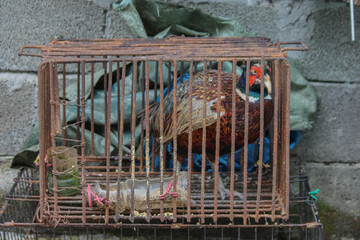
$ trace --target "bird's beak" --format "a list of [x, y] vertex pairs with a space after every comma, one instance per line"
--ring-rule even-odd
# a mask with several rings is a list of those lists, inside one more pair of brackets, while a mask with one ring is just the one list
[[[265, 87], [267, 90], [268, 94], [271, 94], [272, 88], [270, 77], [268, 74], [265, 74], [264, 79], [264, 83]], [[261, 84], [261, 79], [257, 78], [256, 77], [255, 81], [257, 84]]]
[[264, 79], [264, 83], [266, 88], [268, 92], [268, 94], [271, 94], [272, 90], [272, 87], [270, 77], [268, 74], [265, 74]]

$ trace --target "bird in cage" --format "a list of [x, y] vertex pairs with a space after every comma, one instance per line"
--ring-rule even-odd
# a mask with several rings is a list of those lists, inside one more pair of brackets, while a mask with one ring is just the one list
[[[181, 163], [188, 157], [188, 139], [190, 122], [189, 121], [191, 115], [192, 124], [192, 144], [191, 142], [192, 153], [202, 153], [203, 126], [203, 114], [204, 99], [205, 97], [205, 109], [206, 115], [205, 119], [206, 133], [206, 157], [210, 163], [212, 169], [215, 175], [216, 144], [217, 114], [218, 102], [220, 109], [219, 155], [231, 153], [232, 115], [233, 74], [221, 72], [221, 91], [218, 95], [218, 82], [219, 72], [216, 70], [206, 70], [208, 71], [196, 73], [193, 78], [191, 96], [189, 90], [189, 81], [186, 81], [177, 86], [176, 97], [177, 125], [176, 123], [177, 149], [177, 171], [179, 171]], [[248, 143], [250, 144], [256, 141], [260, 135], [260, 114], [261, 82], [262, 74], [260, 64], [255, 64], [251, 66], [249, 73], [249, 104], [248, 127]], [[235, 102], [235, 150], [241, 149], [244, 145], [245, 115], [246, 87], [246, 69], [244, 69], [241, 76], [236, 75]], [[164, 107], [163, 142], [165, 145], [171, 142], [174, 136], [173, 125], [174, 127], [173, 114], [174, 109], [173, 90], [165, 98], [163, 103]], [[264, 82], [264, 130], [270, 122], [273, 116], [273, 102], [270, 95], [271, 91], [270, 68], [266, 65], [263, 78]], [[156, 147], [155, 154], [158, 155], [160, 143], [160, 103], [158, 102], [150, 106], [149, 111], [150, 130]], [[223, 181], [219, 175], [218, 180], [218, 191], [222, 199], [230, 195], [230, 191], [225, 188]], [[234, 191], [234, 196], [243, 199], [242, 193]], [[145, 110], [141, 115], [144, 119]], [[191, 110], [189, 104], [190, 100], [192, 104]]]

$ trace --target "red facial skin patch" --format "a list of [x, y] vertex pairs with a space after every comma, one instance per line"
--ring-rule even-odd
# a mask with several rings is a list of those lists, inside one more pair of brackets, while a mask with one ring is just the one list
[[254, 83], [256, 79], [256, 78], [261, 79], [261, 70], [260, 68], [256, 66], [252, 66], [250, 70], [249, 80], [249, 84], [251, 87]]

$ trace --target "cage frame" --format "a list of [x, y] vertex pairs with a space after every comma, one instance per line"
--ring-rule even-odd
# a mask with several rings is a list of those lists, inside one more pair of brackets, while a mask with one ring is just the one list
[[[245, 62], [248, 73], [251, 62], [260, 61], [263, 73], [265, 61], [271, 61], [272, 68], [276, 69], [271, 76], [275, 81], [275, 112], [284, 114], [280, 120], [275, 113], [274, 126], [276, 132], [278, 128], [280, 133], [273, 136], [274, 142], [280, 141], [281, 149], [273, 147], [273, 183], [281, 189], [281, 214], [275, 215], [275, 196], [277, 189], [273, 188], [272, 195], [271, 217], [267, 214], [260, 214], [260, 198], [262, 175], [262, 164], [260, 160], [258, 178], [256, 212], [252, 215], [247, 213], [247, 201], [244, 201], [244, 214], [234, 214], [234, 195], [230, 195], [230, 222], [235, 218], [243, 218], [242, 224], [224, 225], [217, 224], [217, 181], [219, 160], [215, 161], [214, 212], [211, 216], [205, 216], [203, 206], [201, 211], [201, 224], [195, 224], [196, 227], [206, 227], [205, 218], [212, 218], [217, 227], [236, 227], [247, 224], [250, 217], [258, 222], [262, 217], [269, 218], [273, 221], [278, 218], [285, 220], [289, 218], [289, 138], [290, 126], [289, 122], [290, 114], [290, 66], [286, 57], [286, 51], [293, 50], [306, 50], [306, 46], [298, 42], [287, 42], [274, 44], [267, 38], [210, 38], [206, 39], [198, 38], [171, 37], [166, 39], [133, 39], [111, 40], [54, 40], [46, 46], [24, 46], [20, 51], [20, 55], [34, 56], [41, 57], [41, 63], [38, 69], [38, 82], [39, 126], [40, 192], [39, 223], [47, 225], [49, 214], [45, 208], [49, 199], [54, 198], [54, 217], [59, 218], [58, 209], [56, 171], [54, 172], [54, 197], [49, 196], [46, 192], [46, 176], [45, 151], [51, 147], [55, 151], [55, 137], [62, 127], [60, 112], [58, 65], [77, 64], [77, 72], [78, 96], [76, 105], [78, 118], [82, 119], [81, 126], [81, 146], [85, 146], [85, 93], [85, 65], [90, 63], [93, 74], [93, 67], [95, 63], [103, 63], [105, 72], [104, 77], [104, 84], [105, 92], [112, 87], [113, 77], [113, 63], [122, 64], [129, 62], [144, 62], [146, 75], [145, 86], [148, 92], [149, 82], [149, 61], [157, 61], [160, 67], [159, 76], [161, 82], [164, 77], [161, 68], [164, 62], [171, 62], [174, 69], [174, 91], [176, 91], [177, 70], [177, 62], [188, 61], [192, 67], [195, 62], [207, 61], [220, 63], [219, 73], [221, 71], [221, 62], [232, 61], [233, 67], [239, 62]], [[106, 161], [106, 189], [109, 189], [110, 177], [110, 146], [111, 91], [105, 94], [105, 137], [106, 145], [104, 157]], [[87, 223], [86, 208], [87, 204], [85, 190], [85, 162], [93, 157], [85, 156], [85, 147], [81, 147], [81, 157], [80, 161], [81, 171], [82, 214], [81, 221], [73, 224], [92, 226], [97, 224]], [[247, 192], [247, 140], [244, 144], [243, 188], [245, 200]], [[135, 147], [134, 133], [132, 134], [131, 155], [131, 178], [133, 184], [135, 179]], [[189, 223], [182, 224], [177, 221], [177, 214], [176, 201], [174, 200], [172, 228], [192, 227]], [[231, 152], [231, 182], [230, 189], [234, 190], [234, 147]], [[117, 218], [115, 223], [109, 223], [109, 208], [105, 206], [105, 220], [103, 224], [116, 226], [120, 225]], [[262, 119], [264, 116], [264, 81], [262, 77], [261, 101]], [[190, 192], [191, 186], [189, 189], [186, 220], [191, 221]], [[128, 224], [136, 227], [133, 202]], [[132, 109], [132, 132], [135, 131], [136, 110], [133, 104]], [[260, 149], [263, 146], [264, 127], [263, 123], [260, 132]], [[121, 179], [122, 161], [120, 159], [117, 179]], [[42, 53], [27, 53], [25, 49], [39, 49]], [[148, 207], [146, 219], [150, 228], [151, 215]], [[136, 101], [136, 87], [133, 86], [132, 93], [133, 102]], [[290, 44], [302, 45], [299, 47], [290, 47], [280, 48], [280, 46]], [[172, 174], [175, 183], [177, 179], [175, 163]], [[249, 111], [249, 100], [245, 104], [246, 117]], [[63, 81], [65, 82], [66, 71], [63, 67]], [[137, 64], [134, 64], [133, 72], [137, 74]], [[148, 184], [150, 172], [146, 171], [146, 178]], [[149, 107], [148, 93], [146, 99], [146, 107]], [[247, 86], [246, 93], [247, 100], [249, 97], [249, 90]], [[146, 155], [147, 170], [150, 159]], [[191, 184], [191, 170], [187, 180]], [[119, 150], [119, 159], [125, 158]], [[160, 220], [164, 221], [162, 208]], [[201, 171], [201, 176], [205, 178], [205, 171]], [[248, 83], [250, 77], [247, 73], [246, 82]], [[132, 186], [132, 200], [135, 194]], [[279, 71], [280, 67], [287, 68], [283, 71]], [[149, 134], [149, 126], [144, 130]], [[165, 176], [161, 170], [161, 180]], [[109, 190], [105, 197], [109, 200]], [[121, 77], [124, 83], [124, 71]], [[133, 84], [138, 80], [134, 76]], [[63, 84], [63, 93], [65, 93], [65, 84]], [[119, 73], [116, 80], [119, 84]], [[232, 76], [235, 80], [235, 70]], [[249, 129], [245, 125], [245, 132]], [[120, 126], [124, 125], [121, 119]], [[173, 143], [176, 145], [176, 136]], [[217, 150], [217, 160], [219, 155]], [[201, 200], [203, 204], [203, 195]]]

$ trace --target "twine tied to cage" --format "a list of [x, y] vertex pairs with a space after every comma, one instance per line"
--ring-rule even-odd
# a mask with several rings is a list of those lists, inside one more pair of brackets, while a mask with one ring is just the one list
[[311, 191], [307, 194], [309, 194], [307, 201], [306, 201], [308, 205], [311, 205], [313, 203], [317, 203], [318, 199], [315, 195], [319, 192], [319, 189], [315, 189], [317, 190]]
[[88, 201], [89, 207], [93, 207], [92, 204], [92, 198], [90, 197], [94, 197], [94, 201], [96, 201], [101, 205], [106, 204], [104, 205], [109, 205], [113, 202], [111, 200], [107, 200], [104, 198], [106, 197], [102, 198], [92, 192], [91, 187], [90, 183], [89, 185], [88, 183]]
[[[45, 154], [44, 162], [47, 164], [44, 166], [49, 167], [51, 166], [51, 165], [48, 160], [47, 158], [47, 154]], [[40, 163], [39, 165], [39, 159], [40, 153], [35, 160], [34, 163], [36, 167], [39, 167]]]
[[168, 186], [165, 192], [166, 193], [164, 193], [160, 195], [159, 194], [159, 199], [162, 200], [166, 197], [167, 194], [169, 194], [175, 198], [178, 197], [178, 193], [176, 192], [171, 192], [170, 194], [170, 191], [172, 187], [173, 184], [172, 183], [173, 181], [171, 180], [168, 184]]

